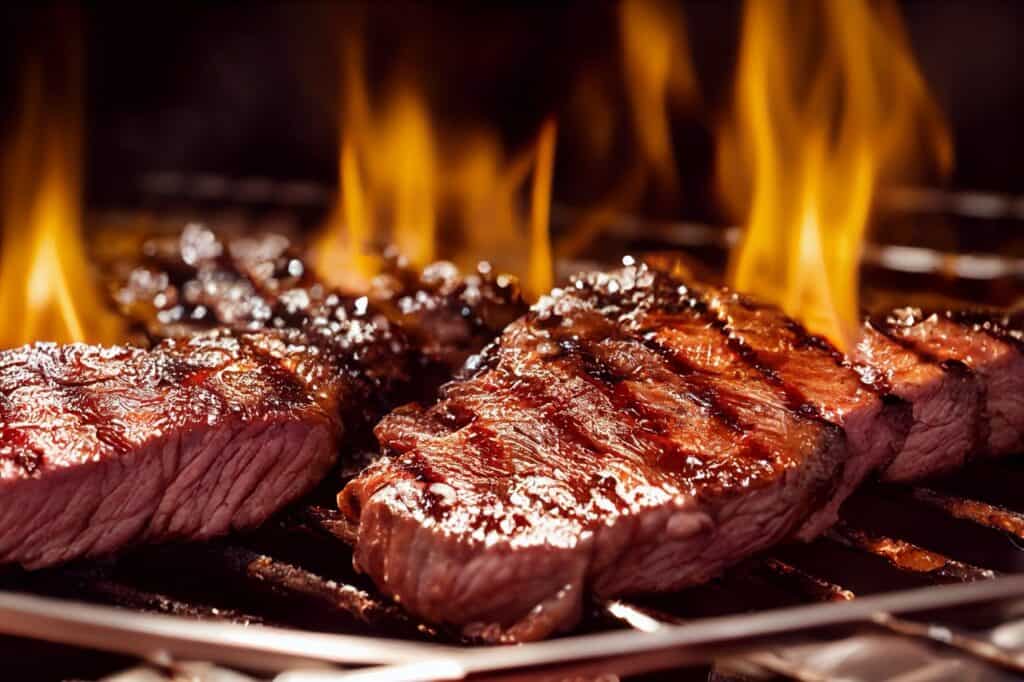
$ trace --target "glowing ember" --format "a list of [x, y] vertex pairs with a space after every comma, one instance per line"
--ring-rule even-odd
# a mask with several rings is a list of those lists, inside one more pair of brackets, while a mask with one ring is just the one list
[[813, 330], [846, 347], [856, 333], [858, 316], [858, 274], [861, 247], [879, 180], [906, 179], [924, 152], [944, 171], [951, 163], [951, 147], [940, 116], [913, 61], [895, 6], [854, 0], [840, 2], [749, 0], [745, 7], [733, 115], [720, 132], [718, 182], [727, 204], [745, 224], [745, 233], [730, 262], [731, 285], [774, 301]]
[[0, 258], [0, 310], [4, 310], [5, 322], [0, 331], [0, 346], [9, 347], [35, 341], [70, 341], [110, 342], [118, 340], [123, 329], [118, 318], [107, 310], [89, 268], [80, 230], [81, 222], [81, 67], [76, 50], [68, 50], [63, 64], [55, 64], [36, 59], [27, 63], [19, 107], [3, 142], [3, 187], [2, 202], [3, 240]]

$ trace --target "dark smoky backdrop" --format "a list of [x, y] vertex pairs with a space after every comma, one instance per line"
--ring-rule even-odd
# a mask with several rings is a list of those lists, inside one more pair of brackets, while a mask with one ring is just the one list
[[[396, 70], [412, 65], [437, 119], [453, 123], [483, 121], [497, 129], [510, 149], [529, 141], [546, 115], [560, 116], [560, 138], [580, 133], [588, 121], [563, 117], [582, 73], [618, 72], [620, 56], [615, 4], [589, 1], [560, 3], [383, 2], [367, 4], [279, 3], [95, 3], [79, 9], [76, 20], [84, 38], [87, 197], [98, 204], [132, 202], [143, 176], [154, 172], [201, 173], [335, 182], [338, 152], [339, 55], [345, 41], [358, 34], [366, 45], [366, 73], [370, 89], [385, 87]], [[1020, 44], [1024, 4], [997, 0], [933, 0], [901, 4], [917, 61], [950, 123], [957, 148], [953, 187], [1023, 193], [1024, 97]], [[710, 190], [714, 128], [729, 101], [741, 6], [738, 2], [682, 2], [700, 99], [673, 117], [673, 141], [682, 184], [676, 210], [682, 216], [707, 218], [716, 212]], [[53, 20], [35, 4], [1, 9], [5, 39], [3, 49], [4, 102], [13, 93], [24, 46], [56, 41]], [[578, 170], [571, 146], [560, 143], [553, 194], [561, 202], [584, 203], [616, 177], [616, 168]]]

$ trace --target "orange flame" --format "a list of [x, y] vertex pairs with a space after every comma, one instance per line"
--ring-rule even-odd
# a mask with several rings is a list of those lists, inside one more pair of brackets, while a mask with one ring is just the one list
[[584, 213], [558, 245], [559, 257], [573, 257], [588, 246], [606, 226], [639, 201], [651, 187], [660, 199], [673, 202], [678, 198], [679, 176], [671, 128], [671, 114], [676, 110], [691, 106], [698, 100], [698, 82], [691, 62], [685, 21], [676, 4], [662, 0], [623, 0], [618, 7], [621, 65], [627, 101], [625, 125], [635, 157], [624, 164], [610, 155], [614, 142], [615, 114], [620, 108], [609, 88], [602, 89], [600, 79], [589, 73], [583, 73], [577, 84], [575, 103], [580, 121], [578, 126], [587, 133], [590, 154], [602, 165], [623, 165], [626, 171], [608, 194]]
[[913, 60], [898, 13], [892, 3], [871, 4], [862, 0], [792, 2], [748, 0], [744, 11], [733, 117], [720, 133], [718, 183], [728, 206], [745, 221], [745, 232], [730, 261], [731, 285], [775, 302], [814, 331], [847, 348], [859, 327], [858, 295], [860, 253], [879, 179], [907, 178], [924, 150], [942, 170], [951, 166], [952, 148], [940, 115]]
[[628, 90], [633, 127], [641, 155], [655, 180], [665, 192], [675, 192], [678, 188], [678, 170], [675, 162], [669, 116], [669, 104], [673, 97], [684, 101], [692, 98], [697, 89], [695, 74], [689, 58], [685, 23], [673, 5], [651, 0], [624, 0], [619, 7], [621, 44], [625, 83]]
[[38, 340], [62, 342], [82, 341], [113, 342], [121, 337], [121, 321], [107, 309], [89, 267], [80, 229], [81, 223], [81, 67], [74, 50], [69, 50], [64, 63], [55, 65], [38, 58], [27, 64], [19, 109], [3, 144], [2, 247], [0, 254], [0, 310], [4, 311], [5, 322], [0, 333], [0, 346], [10, 347]]
[[552, 119], [544, 123], [533, 147], [508, 159], [496, 131], [447, 129], [432, 120], [427, 97], [416, 86], [411, 73], [404, 73], [389, 91], [382, 106], [374, 107], [366, 84], [362, 47], [358, 38], [345, 40], [338, 203], [313, 248], [319, 273], [339, 286], [359, 287], [379, 272], [382, 247], [392, 243], [413, 265], [422, 266], [437, 258], [449, 259], [464, 268], [471, 268], [481, 259], [491, 260], [497, 268], [524, 276], [523, 289], [537, 294], [550, 288], [552, 275], [548, 222], [557, 126]]

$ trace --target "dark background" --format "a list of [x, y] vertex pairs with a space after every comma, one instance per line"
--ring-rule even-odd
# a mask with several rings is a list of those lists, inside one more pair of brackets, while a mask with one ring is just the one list
[[[378, 3], [374, 5], [294, 3], [241, 4], [102, 3], [82, 9], [76, 22], [84, 28], [86, 63], [87, 197], [98, 204], [132, 201], [142, 175], [160, 170], [335, 182], [337, 149], [338, 53], [344, 31], [360, 25], [369, 45], [370, 87], [385, 82], [397, 63], [413, 60], [437, 115], [447, 120], [485, 120], [499, 128], [510, 147], [528, 141], [545, 115], [564, 111], [572, 85], [583, 70], [616, 70], [619, 57], [615, 7], [612, 3]], [[1024, 4], [1007, 0], [939, 0], [902, 3], [916, 57], [951, 125], [957, 150], [952, 187], [1024, 193], [1023, 83], [1019, 43], [1024, 16]], [[684, 184], [679, 213], [704, 218], [715, 213], [707, 188], [712, 166], [711, 129], [728, 100], [741, 4], [736, 2], [683, 2], [701, 93], [700, 106], [675, 121], [677, 153]], [[4, 102], [10, 100], [25, 45], [53, 42], [60, 35], [49, 16], [33, 5], [2, 9]], [[603, 181], [572, 172], [570, 154], [559, 156], [555, 195], [564, 201], [585, 203]]]

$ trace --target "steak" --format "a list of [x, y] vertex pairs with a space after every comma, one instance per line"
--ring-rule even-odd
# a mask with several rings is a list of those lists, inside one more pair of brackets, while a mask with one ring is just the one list
[[0, 561], [36, 568], [80, 557], [101, 555], [137, 542], [202, 539], [256, 525], [315, 485], [333, 464], [344, 429], [338, 420], [334, 396], [341, 392], [336, 375], [316, 369], [324, 366], [316, 354], [273, 337], [214, 335], [183, 341], [169, 340], [150, 350], [127, 347], [37, 344], [0, 353], [0, 422], [4, 431], [0, 451]]
[[[491, 277], [486, 268], [465, 278], [443, 262], [417, 273], [396, 263], [375, 285], [373, 297], [334, 291], [318, 282], [284, 238], [274, 235], [223, 242], [210, 231], [192, 225], [177, 238], [149, 241], [143, 260], [117, 278], [113, 296], [119, 308], [145, 332], [152, 348], [37, 345], [0, 352], [0, 444], [0, 561], [35, 568], [82, 557], [103, 555], [135, 543], [201, 539], [256, 525], [321, 481], [342, 453], [365, 447], [371, 426], [392, 406], [417, 395], [414, 386], [436, 387], [468, 355], [480, 349], [504, 323], [524, 310], [514, 279]], [[423, 345], [431, 329], [439, 330], [433, 342]]]
[[[348, 310], [373, 315], [379, 327], [404, 347], [404, 359], [392, 367], [397, 371], [389, 388], [419, 391], [414, 397], [434, 397], [438, 384], [448, 380], [467, 358], [495, 338], [504, 327], [527, 310], [515, 278], [493, 273], [488, 263], [480, 263], [475, 273], [463, 274], [449, 262], [437, 262], [418, 272], [393, 252], [386, 254], [384, 271], [374, 279], [368, 292], [341, 292], [323, 284], [286, 237], [274, 233], [224, 240], [208, 229], [192, 223], [178, 235], [153, 238], [143, 244], [140, 258], [119, 260], [110, 266], [115, 269], [112, 297], [119, 310], [151, 339], [180, 337], [211, 329], [226, 328], [247, 332], [265, 329], [301, 328], [311, 320], [328, 318], [340, 304]], [[400, 378], [400, 373], [417, 375], [414, 384]]]
[[969, 456], [985, 448], [988, 441], [989, 421], [985, 413], [985, 383], [960, 360], [940, 360], [930, 353], [920, 352], [900, 337], [891, 319], [884, 319], [866, 321], [860, 340], [852, 354], [858, 370], [867, 381], [886, 386], [895, 394], [913, 405], [913, 424], [902, 449], [893, 461], [883, 469], [882, 478], [899, 482], [948, 473], [964, 465]]
[[[705, 581], [736, 561], [788, 538], [811, 539], [834, 522], [839, 505], [865, 478], [878, 471], [892, 478], [916, 477], [954, 466], [977, 449], [1003, 453], [1024, 420], [1009, 391], [1021, 378], [1019, 335], [989, 319], [906, 313], [869, 325], [851, 360], [770, 306], [721, 288], [695, 285], [644, 264], [617, 271], [583, 275], [541, 301], [529, 314], [511, 325], [493, 346], [467, 364], [467, 377], [446, 386], [433, 407], [406, 406], [392, 413], [375, 430], [385, 455], [344, 488], [337, 502], [358, 528], [354, 560], [383, 590], [422, 618], [460, 626], [469, 635], [508, 641], [536, 639], [574, 626], [588, 595], [603, 599], [631, 593], [670, 591]], [[996, 367], [1014, 377], [996, 377]]]
[[703, 290], [702, 295], [734, 345], [740, 344], [748, 357], [772, 383], [785, 387], [791, 409], [823, 419], [843, 430], [848, 448], [836, 489], [824, 505], [807, 520], [798, 534], [801, 539], [813, 539], [836, 521], [840, 505], [869, 474], [888, 465], [902, 448], [912, 423], [912, 412], [909, 404], [880, 383], [867, 382], [850, 367], [843, 355], [824, 339], [807, 334], [801, 326], [774, 307], [758, 303], [748, 297], [726, 290]]
[[908, 308], [895, 311], [886, 321], [891, 334], [921, 356], [949, 365], [961, 365], [975, 374], [984, 387], [983, 426], [987, 439], [981, 441], [981, 454], [1002, 455], [1020, 451], [1024, 446], [1024, 363], [1020, 329], [1010, 327], [1010, 320], [982, 312], [950, 311], [939, 313], [926, 313], [918, 309]]

